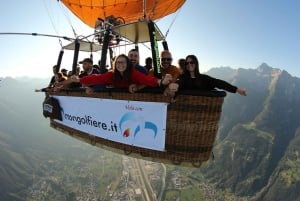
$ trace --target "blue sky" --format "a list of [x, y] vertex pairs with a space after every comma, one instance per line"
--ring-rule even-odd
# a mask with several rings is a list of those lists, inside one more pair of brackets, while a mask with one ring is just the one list
[[[189, 54], [194, 54], [199, 58], [201, 72], [205, 72], [214, 67], [228, 66], [234, 68], [257, 68], [263, 61], [272, 67], [288, 71], [291, 75], [300, 77], [300, 11], [300, 1], [295, 0], [187, 0], [178, 13], [162, 19], [157, 22], [164, 35], [170, 27], [170, 31], [166, 38], [174, 59], [173, 64], [178, 64], [176, 60]], [[0, 9], [1, 16], [0, 21], [0, 32], [34, 33], [66, 36], [73, 37], [72, 26], [78, 35], [91, 34], [93, 30], [84, 25], [65, 9], [63, 5], [55, 0], [34, 0], [20, 1], [13, 0], [2, 2]], [[0, 77], [9, 76], [13, 77], [26, 75], [37, 77], [51, 77], [52, 67], [56, 62], [60, 49], [59, 39], [37, 36], [10, 35], [0, 35], [0, 53], [2, 60], [0, 71]], [[66, 51], [62, 67], [71, 69], [72, 57], [73, 53]], [[144, 58], [151, 55], [150, 51], [141, 50], [141, 64], [145, 63]], [[86, 57], [86, 55], [80, 55], [79, 59]], [[62, 44], [68, 44], [63, 39]], [[169, 27], [174, 19], [173, 26]]]

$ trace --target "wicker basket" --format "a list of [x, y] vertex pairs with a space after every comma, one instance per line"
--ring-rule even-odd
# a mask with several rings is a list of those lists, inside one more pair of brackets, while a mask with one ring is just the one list
[[[221, 114], [223, 101], [226, 94], [224, 91], [199, 92], [183, 91], [177, 97], [175, 103], [169, 103], [167, 111], [167, 119], [166, 140], [165, 145], [166, 151], [158, 151], [115, 142], [85, 133], [63, 125], [55, 121], [51, 120], [51, 126], [56, 129], [94, 145], [116, 152], [121, 153], [140, 158], [153, 161], [199, 167], [201, 163], [208, 160], [212, 152], [213, 146], [218, 129], [218, 124]], [[62, 96], [90, 97], [137, 101], [166, 102], [170, 102], [169, 98], [162, 95], [162, 90], [149, 91], [147, 90], [137, 93], [131, 94], [126, 91], [113, 89], [95, 93], [88, 95], [82, 90], [67, 90], [54, 94]]]

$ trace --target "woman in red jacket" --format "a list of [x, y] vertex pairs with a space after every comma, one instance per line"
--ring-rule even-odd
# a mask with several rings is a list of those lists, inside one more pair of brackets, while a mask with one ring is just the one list
[[89, 86], [90, 85], [111, 85], [116, 88], [129, 88], [129, 91], [132, 93], [139, 90], [139, 86], [146, 85], [146, 86], [155, 87], [163, 85], [169, 85], [172, 79], [172, 75], [166, 75], [163, 79], [159, 79], [155, 77], [146, 75], [141, 73], [132, 67], [131, 63], [129, 59], [126, 55], [122, 54], [117, 56], [114, 63], [114, 70], [107, 72], [103, 74], [94, 74], [79, 78], [76, 76], [71, 77], [62, 84], [64, 86], [73, 82], [79, 82], [83, 85]]

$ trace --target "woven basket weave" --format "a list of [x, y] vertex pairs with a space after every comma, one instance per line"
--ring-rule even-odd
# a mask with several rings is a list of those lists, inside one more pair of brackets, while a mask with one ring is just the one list
[[[159, 162], [196, 166], [200, 166], [202, 162], [207, 161], [211, 155], [213, 146], [218, 129], [218, 124], [221, 114], [223, 101], [226, 93], [222, 91], [200, 92], [182, 91], [176, 98], [176, 102], [168, 104], [167, 113], [167, 119], [165, 151], [160, 151], [137, 147], [112, 141], [88, 134], [63, 125], [55, 121], [51, 120], [51, 126], [56, 129], [89, 143], [106, 149], [136, 157]], [[169, 103], [170, 99], [162, 95], [161, 90], [155, 91], [151, 90], [151, 92], [144, 90], [143, 92], [131, 94], [126, 91], [120, 90], [106, 90], [88, 95], [83, 91], [77, 91], [70, 90], [52, 94], [63, 96], [92, 97], [108, 99], [113, 99], [137, 101], [158, 102], [164, 102]]]

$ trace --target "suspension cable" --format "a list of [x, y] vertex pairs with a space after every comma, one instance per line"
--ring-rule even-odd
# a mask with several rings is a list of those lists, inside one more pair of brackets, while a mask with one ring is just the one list
[[67, 20], [69, 25], [70, 25], [70, 26], [72, 30], [75, 38], [77, 38], [78, 37], [74, 28], [70, 19], [69, 15], [67, 15], [67, 14], [63, 8], [61, 3], [59, 2], [58, 2], [60, 6], [60, 8], [62, 11], [62, 12]]
[[167, 36], [176, 19], [178, 15], [181, 10], [181, 8], [179, 8], [179, 9], [176, 13], [167, 31], [166, 30], [165, 38], [167, 38]]
[[46, 7], [47, 14], [50, 20], [52, 26], [54, 30], [57, 35], [59, 34], [57, 28], [56, 27], [53, 18], [54, 20], [54, 17], [50, 15], [49, 8], [46, 3], [45, 0], [43, 1], [44, 5], [45, 9]]

